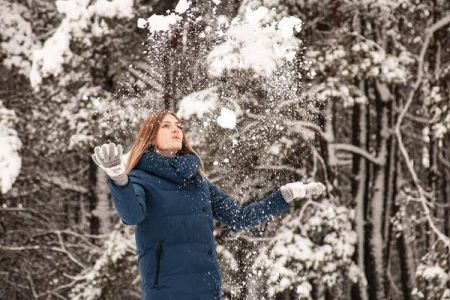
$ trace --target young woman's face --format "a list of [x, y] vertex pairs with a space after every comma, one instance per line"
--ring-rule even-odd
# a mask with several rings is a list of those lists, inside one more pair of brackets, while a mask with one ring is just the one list
[[156, 138], [156, 145], [159, 149], [164, 150], [180, 150], [182, 147], [182, 142], [183, 134], [181, 124], [172, 114], [167, 114], [163, 119], [160, 125]]

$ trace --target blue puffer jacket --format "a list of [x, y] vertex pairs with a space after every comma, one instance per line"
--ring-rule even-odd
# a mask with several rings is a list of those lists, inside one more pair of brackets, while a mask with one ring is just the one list
[[164, 300], [168, 299], [199, 300], [221, 299], [221, 276], [216, 256], [213, 223], [214, 219], [236, 231], [249, 229], [271, 219], [276, 215], [289, 212], [289, 203], [285, 201], [279, 189], [277, 189], [266, 197], [249, 205], [241, 206], [228, 195], [197, 173], [200, 162], [197, 156], [191, 153], [169, 157], [162, 156], [149, 147], [143, 154], [138, 164], [128, 175], [129, 181], [125, 186], [116, 185], [111, 179], [108, 183], [114, 203], [123, 223], [130, 225], [137, 225], [135, 236], [139, 270], [141, 276], [142, 300]]

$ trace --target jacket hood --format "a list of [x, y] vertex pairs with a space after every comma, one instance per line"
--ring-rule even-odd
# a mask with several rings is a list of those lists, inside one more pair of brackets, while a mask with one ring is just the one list
[[201, 177], [199, 173], [200, 161], [197, 155], [191, 152], [182, 154], [179, 150], [174, 158], [162, 155], [156, 152], [153, 147], [150, 147], [145, 150], [135, 168], [146, 172], [150, 174], [158, 176], [178, 184], [183, 184], [195, 179], [199, 176]]

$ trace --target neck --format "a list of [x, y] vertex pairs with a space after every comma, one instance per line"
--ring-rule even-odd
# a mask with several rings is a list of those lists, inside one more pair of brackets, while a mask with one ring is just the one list
[[176, 149], [160, 149], [156, 147], [155, 148], [155, 152], [163, 156], [171, 157], [175, 157], [178, 150]]

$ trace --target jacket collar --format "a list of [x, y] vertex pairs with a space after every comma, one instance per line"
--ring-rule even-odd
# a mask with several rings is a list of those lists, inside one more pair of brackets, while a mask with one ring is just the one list
[[150, 174], [158, 176], [178, 184], [186, 183], [196, 178], [196, 175], [200, 176], [198, 172], [200, 164], [199, 158], [193, 152], [185, 153], [178, 151], [175, 157], [170, 157], [162, 155], [156, 152], [153, 146], [151, 146], [145, 150], [135, 168], [146, 172]]

